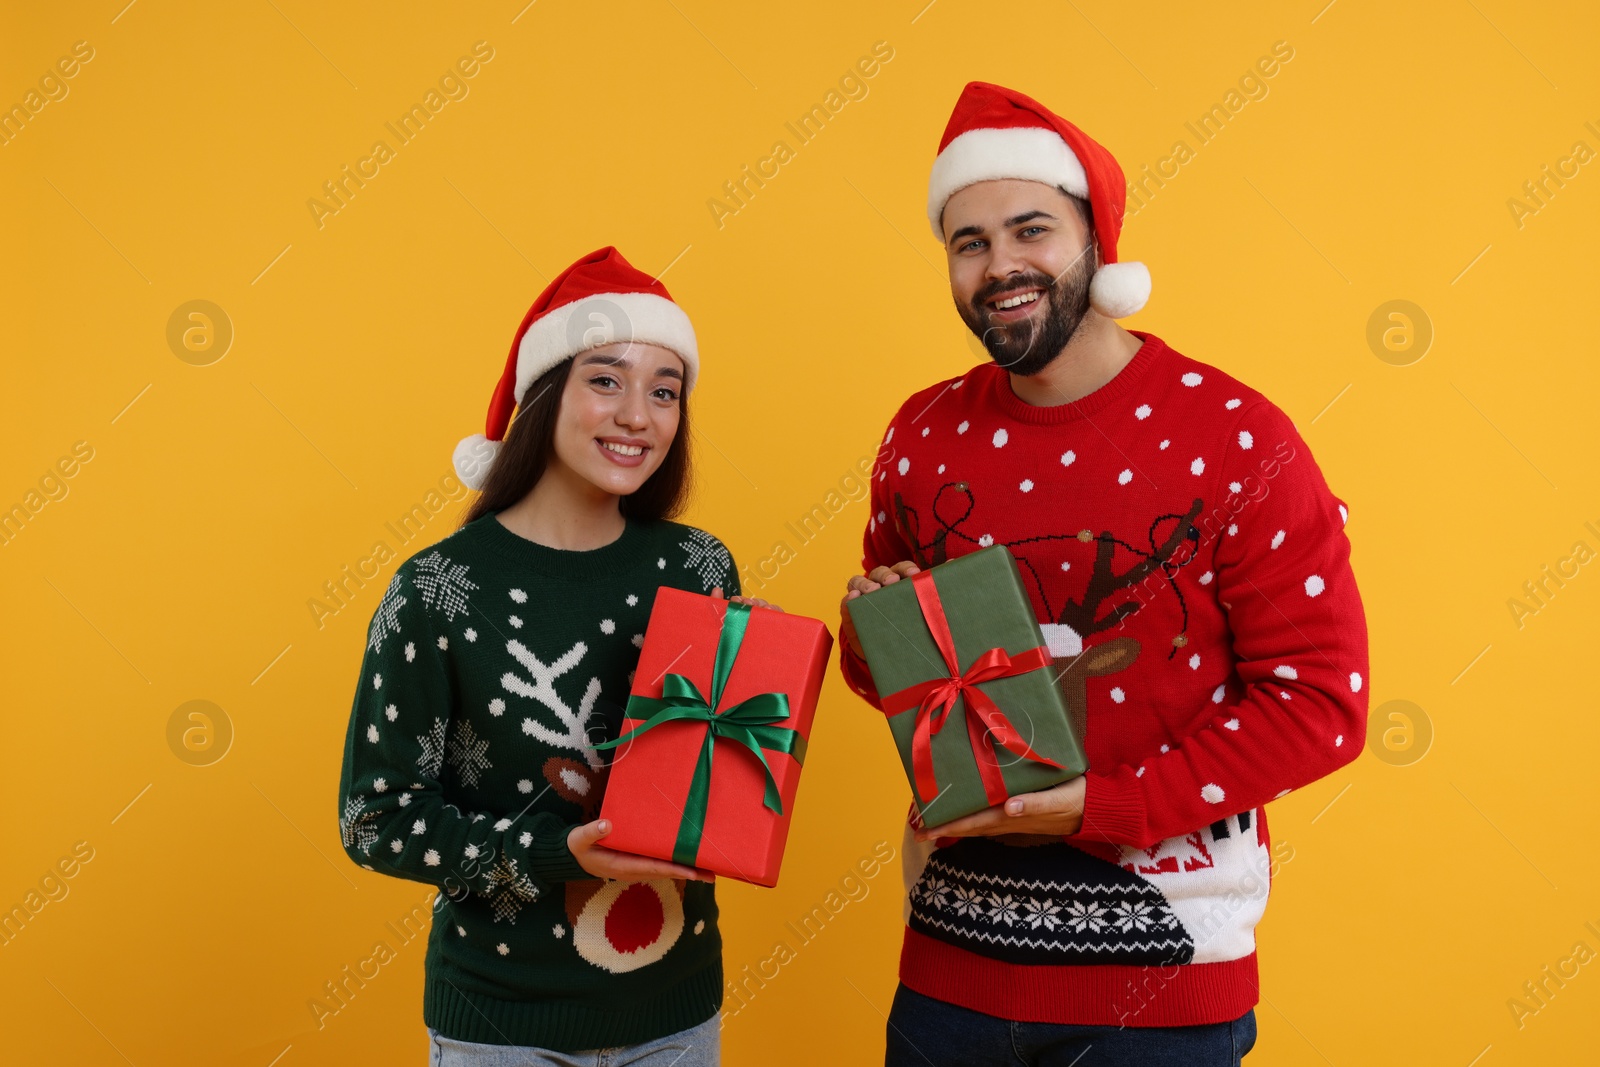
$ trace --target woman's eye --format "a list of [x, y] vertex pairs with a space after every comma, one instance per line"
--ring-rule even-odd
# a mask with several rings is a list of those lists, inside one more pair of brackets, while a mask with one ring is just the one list
[[674, 390], [668, 387], [660, 387], [654, 392], [659, 398], [668, 401], [676, 401], [678, 398], [678, 393]]
[[598, 375], [590, 379], [592, 384], [602, 387], [612, 387], [616, 385], [616, 379], [608, 375]]

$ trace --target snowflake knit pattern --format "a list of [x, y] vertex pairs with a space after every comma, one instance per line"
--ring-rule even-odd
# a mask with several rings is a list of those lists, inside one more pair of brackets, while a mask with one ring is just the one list
[[[899, 977], [918, 993], [1018, 1021], [1135, 1026], [1195, 1025], [1235, 1019], [1258, 1001], [1254, 928], [1266, 906], [1274, 865], [1263, 805], [1354, 760], [1365, 738], [1368, 656], [1365, 617], [1349, 562], [1346, 504], [1334, 496], [1290, 419], [1262, 395], [1215, 368], [1180, 355], [1156, 336], [1133, 330], [1143, 343], [1130, 362], [1104, 386], [1076, 402], [1043, 408], [1018, 399], [1005, 372], [991, 363], [913, 395], [892, 419], [875, 469], [863, 569], [909, 560], [926, 567], [1000, 542], [1016, 556], [1070, 711], [1085, 724], [1089, 766], [1082, 831], [1072, 836], [944, 839], [938, 849], [907, 839], [907, 916]], [[841, 641], [841, 666], [852, 689], [876, 705], [879, 700], [864, 662]]]
[[721, 947], [713, 885], [669, 880], [629, 884], [596, 880], [579, 866], [565, 843], [570, 828], [596, 817], [609, 766], [592, 746], [617, 736], [657, 588], [739, 594], [735, 563], [719, 540], [700, 530], [670, 522], [628, 522], [620, 539], [595, 551], [556, 551], [522, 537], [488, 513], [401, 564], [372, 616], [347, 736], [340, 790], [340, 834], [346, 854], [366, 869], [439, 887], [425, 963], [425, 1023], [456, 1040], [570, 1051], [639, 1043], [692, 1027], [713, 1016], [722, 999]]

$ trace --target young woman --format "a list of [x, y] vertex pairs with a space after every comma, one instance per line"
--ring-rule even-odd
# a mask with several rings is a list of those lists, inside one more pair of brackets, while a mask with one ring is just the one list
[[433, 1065], [604, 1063], [688, 1067], [718, 1063], [723, 977], [712, 876], [695, 868], [614, 852], [603, 845], [611, 826], [596, 818], [608, 766], [592, 746], [617, 736], [656, 589], [670, 586], [718, 596], [738, 592], [737, 571], [725, 546], [704, 531], [667, 521], [683, 504], [690, 477], [688, 397], [699, 370], [693, 327], [662, 286], [607, 247], [583, 258], [550, 284], [523, 319], [489, 409], [487, 435], [468, 438], [455, 450], [456, 471], [480, 494], [455, 533], [401, 563], [372, 620], [347, 737], [340, 790], [340, 826], [345, 851], [366, 869], [439, 886], [425, 963], [424, 1020], [430, 1032]]

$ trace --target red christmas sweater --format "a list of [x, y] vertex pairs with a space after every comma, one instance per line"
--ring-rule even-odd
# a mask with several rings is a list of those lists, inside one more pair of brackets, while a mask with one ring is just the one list
[[[905, 931], [899, 978], [917, 992], [992, 1015], [1019, 1021], [1136, 1026], [1194, 1025], [1237, 1018], [1258, 1001], [1254, 929], [1265, 908], [1274, 866], [1263, 805], [1354, 760], [1365, 739], [1368, 657], [1365, 617], [1349, 562], [1345, 504], [1333, 494], [1290, 419], [1264, 396], [1218, 369], [1183, 356], [1151, 334], [1134, 331], [1144, 344], [1110, 382], [1077, 402], [1042, 408], [1016, 398], [1006, 372], [989, 363], [913, 395], [893, 417], [875, 468], [863, 569], [910, 559], [925, 567], [1000, 542], [1015, 555], [1068, 699], [1086, 702], [1087, 789], [1082, 831], [1061, 839], [946, 839], [938, 849], [907, 841]], [[876, 706], [879, 700], [864, 661], [841, 642], [841, 666], [851, 688]]]

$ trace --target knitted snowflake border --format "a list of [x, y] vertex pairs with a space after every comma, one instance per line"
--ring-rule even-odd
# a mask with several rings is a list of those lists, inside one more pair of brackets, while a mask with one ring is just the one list
[[417, 560], [412, 580], [421, 593], [426, 608], [443, 612], [447, 621], [453, 621], [455, 616], [469, 610], [468, 593], [480, 587], [467, 578], [468, 566], [453, 563], [436, 549]]
[[374, 825], [378, 813], [366, 811], [366, 803], [364, 799], [353, 796], [346, 799], [340, 822], [341, 841], [345, 848], [358, 847], [365, 854], [370, 855], [370, 849], [377, 840], [378, 835]]
[[421, 753], [417, 762], [418, 766], [428, 778], [437, 778], [444, 762], [446, 724], [444, 718], [436, 718], [428, 733], [418, 736], [417, 740], [421, 748]]
[[486, 894], [490, 897], [494, 922], [507, 921], [514, 923], [524, 904], [535, 902], [540, 892], [528, 876], [519, 871], [517, 862], [509, 857], [503, 857], [488, 875]]
[[680, 542], [679, 547], [687, 553], [684, 568], [694, 571], [703, 584], [703, 591], [708, 593], [717, 586], [728, 587], [732, 564], [731, 556], [724, 545], [713, 536], [699, 529], [689, 528], [687, 541]]
[[447, 750], [447, 760], [462, 782], [469, 786], [477, 786], [482, 770], [490, 769], [493, 765], [485, 756], [489, 741], [478, 738], [470, 721], [458, 720], [454, 724], [454, 729]]
[[400, 591], [404, 581], [400, 575], [396, 574], [389, 584], [380, 602], [369, 629], [368, 648], [373, 652], [381, 652], [382, 643], [389, 633], [399, 634], [401, 630], [398, 616], [400, 609], [409, 601]]

